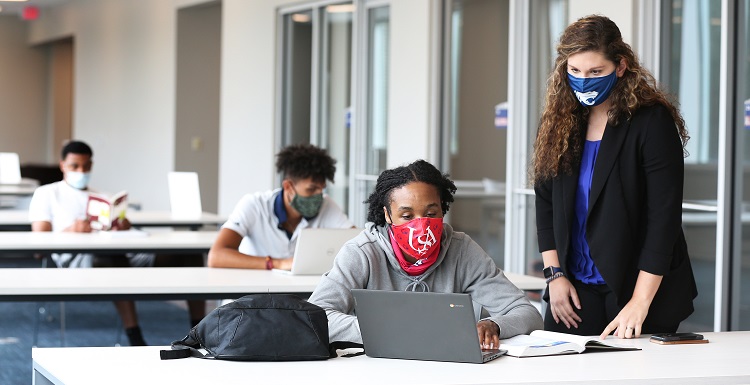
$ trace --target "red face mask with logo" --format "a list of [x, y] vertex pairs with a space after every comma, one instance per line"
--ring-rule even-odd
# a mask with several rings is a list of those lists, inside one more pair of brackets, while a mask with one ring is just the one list
[[[401, 225], [390, 225], [389, 232], [391, 239], [391, 245], [402, 269], [409, 275], [414, 276], [424, 273], [438, 258], [443, 227], [443, 223], [442, 218], [423, 218], [414, 218], [408, 222]], [[414, 263], [407, 261], [404, 256], [404, 253], [417, 260]]]

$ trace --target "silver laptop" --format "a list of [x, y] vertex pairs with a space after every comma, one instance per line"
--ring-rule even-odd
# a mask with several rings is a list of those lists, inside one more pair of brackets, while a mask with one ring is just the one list
[[349, 240], [357, 236], [363, 230], [356, 228], [343, 229], [321, 228], [305, 228], [300, 231], [297, 241], [291, 271], [274, 269], [274, 271], [286, 274], [299, 275], [321, 275], [327, 272], [332, 268], [334, 259], [343, 245]]
[[351, 289], [355, 302], [355, 310], [362, 336], [365, 354], [372, 357], [475, 363], [484, 363], [505, 354], [506, 350], [494, 349], [484, 350], [480, 347], [472, 302], [469, 294], [411, 292]]

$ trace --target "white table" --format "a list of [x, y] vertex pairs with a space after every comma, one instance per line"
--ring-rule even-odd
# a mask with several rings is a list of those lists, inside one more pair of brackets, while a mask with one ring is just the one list
[[7, 252], [30, 252], [35, 253], [58, 252], [89, 253], [151, 252], [158, 253], [199, 253], [209, 251], [219, 231], [175, 231], [147, 231], [148, 236], [134, 236], [127, 234], [117, 234], [126, 232], [97, 233], [40, 232], [18, 231], [8, 231], [0, 232], [0, 250]]
[[0, 184], [0, 196], [32, 196], [35, 190], [36, 190], [36, 186], [24, 184], [12, 185], [14, 184]]
[[292, 384], [382, 384], [393, 383], [417, 385], [422, 384], [581, 383], [632, 384], [734, 384], [750, 382], [750, 367], [747, 356], [750, 332], [731, 332], [726, 333], [703, 333], [710, 343], [697, 345], [658, 345], [648, 342], [647, 338], [616, 341], [621, 344], [641, 347], [642, 351], [592, 353], [526, 358], [502, 357], [485, 364], [451, 363], [371, 358], [366, 356], [350, 358], [336, 358], [325, 361], [276, 362], [237, 362], [191, 358], [161, 361], [158, 351], [169, 347], [116, 347], [32, 348], [34, 385], [57, 384], [153, 384], [168, 383], [191, 384], [277, 383]]
[[546, 280], [540, 277], [518, 274], [505, 271], [504, 273], [507, 278], [516, 286], [520, 289], [526, 291], [540, 291], [546, 289]]
[[309, 294], [314, 290], [321, 276], [295, 276], [263, 270], [211, 268], [207, 267], [149, 268], [133, 268], [54, 269], [24, 268], [10, 268], [0, 269], [0, 301], [110, 300], [119, 299], [150, 300], [188, 299], [211, 299], [234, 298], [253, 293], [286, 293]]
[[177, 216], [168, 211], [134, 211], [127, 214], [128, 219], [133, 227], [189, 227], [195, 229], [205, 226], [212, 226], [217, 228], [225, 223], [226, 218], [213, 213], [206, 212], [202, 212], [200, 216], [195, 217], [185, 216]]
[[[193, 267], [165, 268], [115, 268], [69, 269], [9, 268], [0, 269], [0, 301], [36, 301], [138, 299], [183, 299], [188, 298], [207, 299], [236, 298], [249, 293], [288, 293], [311, 294], [322, 277], [317, 275], [297, 276], [264, 270]], [[536, 290], [545, 281], [539, 278], [507, 273], [508, 278], [521, 289], [528, 290]]]
[[[213, 213], [204, 212], [198, 217], [188, 217], [176, 216], [168, 211], [133, 211], [128, 213], [127, 216], [133, 227], [188, 227], [192, 229], [197, 229], [204, 226], [212, 226], [217, 227], [222, 225], [227, 219]], [[30, 230], [31, 226], [28, 210], [0, 210], [0, 229], [11, 230]]]

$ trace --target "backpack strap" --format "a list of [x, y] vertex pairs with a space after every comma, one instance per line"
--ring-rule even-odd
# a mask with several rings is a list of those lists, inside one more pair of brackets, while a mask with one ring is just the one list
[[172, 342], [171, 346], [171, 350], [160, 350], [160, 356], [161, 360], [179, 359], [183, 358], [192, 357], [204, 358], [204, 354], [199, 351], [200, 345], [191, 335], [188, 335], [181, 340]]
[[347, 341], [336, 341], [329, 344], [329, 358], [334, 358], [338, 357], [337, 350], [347, 349], [352, 348], [359, 348], [364, 349], [360, 352], [357, 352], [345, 354], [340, 357], [350, 358], [365, 354], [364, 348], [363, 344]]

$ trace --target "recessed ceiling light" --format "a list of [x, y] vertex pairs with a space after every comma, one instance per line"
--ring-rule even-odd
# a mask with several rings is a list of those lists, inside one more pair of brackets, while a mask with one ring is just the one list
[[307, 14], [299, 13], [292, 14], [291, 18], [294, 22], [303, 23], [307, 23], [311, 21], [311, 16]]
[[352, 4], [339, 4], [335, 5], [330, 5], [326, 7], [326, 11], [330, 13], [350, 13], [354, 12], [355, 8], [356, 7]]

